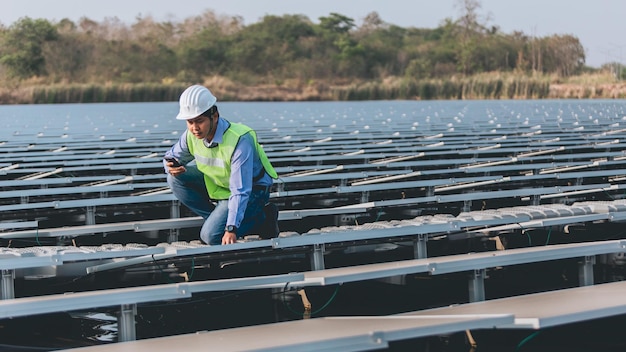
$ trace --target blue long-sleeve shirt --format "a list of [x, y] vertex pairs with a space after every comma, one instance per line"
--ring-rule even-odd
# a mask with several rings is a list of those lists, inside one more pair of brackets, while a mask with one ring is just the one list
[[[273, 181], [269, 175], [263, 171], [263, 166], [256, 150], [253, 137], [249, 132], [241, 137], [232, 155], [229, 183], [229, 187], [231, 194], [228, 201], [228, 212], [227, 225], [233, 225], [239, 227], [243, 218], [246, 209], [250, 194], [254, 185], [267, 186], [271, 186]], [[166, 157], [173, 157], [179, 160], [181, 164], [186, 165], [195, 158], [190, 152], [187, 143], [187, 135], [188, 131], [186, 130], [179, 139], [165, 154]], [[219, 117], [215, 134], [213, 140], [209, 141], [205, 140], [204, 145], [208, 147], [222, 142], [224, 133], [230, 126], [229, 121]], [[260, 175], [262, 171], [264, 175], [258, 180], [254, 181], [255, 175]], [[164, 171], [168, 172], [166, 166]]]

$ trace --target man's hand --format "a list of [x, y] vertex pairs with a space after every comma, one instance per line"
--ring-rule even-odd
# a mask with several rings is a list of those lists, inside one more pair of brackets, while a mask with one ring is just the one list
[[168, 172], [173, 176], [177, 176], [185, 172], [186, 170], [184, 166], [174, 166], [174, 163], [170, 162], [166, 162], [166, 166], [168, 167]]
[[226, 230], [222, 238], [222, 245], [235, 243], [237, 240], [237, 238], [236, 233], [227, 231]]

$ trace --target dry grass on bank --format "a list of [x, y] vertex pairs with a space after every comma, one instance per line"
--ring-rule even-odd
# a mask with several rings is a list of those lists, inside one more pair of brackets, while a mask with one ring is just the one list
[[564, 80], [555, 79], [550, 85], [550, 93], [549, 98], [562, 99], [622, 99], [626, 98], [626, 81], [618, 81], [613, 74], [606, 72], [600, 72], [602, 73], [586, 74], [570, 77]]
[[[414, 80], [404, 77], [390, 77], [380, 81], [356, 82], [335, 82], [287, 80], [278, 82], [253, 85], [246, 85], [218, 76], [208, 77], [201, 83], [210, 88], [220, 101], [303, 101], [396, 99], [415, 100], [510, 99], [626, 99], [626, 82], [617, 80], [607, 73], [581, 75], [564, 79], [552, 76], [531, 76], [496, 72], [464, 77], [460, 76], [447, 79]], [[188, 84], [171, 82], [158, 84], [154, 83], [126, 84], [45, 84], [31, 81], [18, 87], [0, 87], [0, 104], [18, 104], [98, 102], [171, 101], [175, 101]]]
[[209, 88], [220, 100], [227, 101], [305, 101], [328, 100], [333, 100], [329, 86], [323, 83], [310, 82], [304, 83], [298, 80], [289, 80], [275, 84], [261, 84], [252, 86], [239, 84], [232, 81], [227, 78], [219, 76], [213, 76], [206, 79], [202, 84]]

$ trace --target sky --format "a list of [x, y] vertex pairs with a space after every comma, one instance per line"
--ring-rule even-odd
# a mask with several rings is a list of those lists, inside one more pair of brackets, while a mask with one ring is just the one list
[[[384, 22], [404, 27], [435, 28], [445, 19], [460, 17], [459, 0], [242, 0], [107, 0], [103, 1], [83, 0], [0, 0], [0, 23], [8, 27], [21, 17], [40, 18], [56, 21], [66, 18], [77, 22], [82, 16], [97, 21], [115, 17], [130, 25], [139, 17], [152, 17], [157, 21], [180, 21], [212, 9], [217, 15], [242, 17], [246, 26], [259, 21], [266, 15], [305, 15], [317, 24], [318, 18], [334, 12], [352, 18], [358, 26], [367, 14], [376, 11]], [[626, 63], [626, 19], [626, 0], [478, 0], [482, 7], [477, 12], [492, 25], [498, 26], [504, 34], [519, 31], [531, 36], [570, 35], [576, 36], [585, 48], [587, 66], [598, 67], [607, 62]]]

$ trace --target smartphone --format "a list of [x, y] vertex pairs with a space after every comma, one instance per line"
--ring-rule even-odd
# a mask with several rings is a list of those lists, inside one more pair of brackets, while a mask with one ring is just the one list
[[180, 167], [181, 165], [179, 161], [175, 158], [171, 157], [165, 157], [164, 159], [168, 162], [172, 163], [173, 165], [170, 167]]

